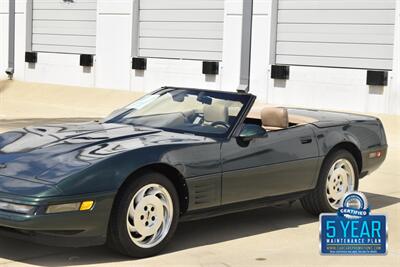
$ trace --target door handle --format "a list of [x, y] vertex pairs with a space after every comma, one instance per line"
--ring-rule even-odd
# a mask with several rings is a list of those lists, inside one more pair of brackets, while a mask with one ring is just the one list
[[312, 138], [311, 136], [307, 136], [305, 137], [301, 137], [300, 140], [301, 144], [308, 144], [312, 142]]

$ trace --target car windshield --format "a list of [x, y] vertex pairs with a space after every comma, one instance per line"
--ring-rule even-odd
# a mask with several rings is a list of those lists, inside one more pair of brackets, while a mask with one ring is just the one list
[[126, 107], [117, 115], [108, 120], [108, 122], [119, 123], [156, 128], [178, 132], [184, 132], [207, 136], [218, 136], [222, 137], [228, 134], [237, 121], [239, 114], [243, 113], [243, 108], [249, 99], [249, 95], [242, 95], [234, 93], [189, 89], [163, 89], [159, 91], [145, 96], [134, 102]]

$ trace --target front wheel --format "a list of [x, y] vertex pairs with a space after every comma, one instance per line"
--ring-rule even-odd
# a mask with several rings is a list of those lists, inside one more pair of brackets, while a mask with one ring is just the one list
[[336, 212], [340, 206], [341, 200], [346, 193], [352, 191], [358, 190], [359, 173], [357, 164], [353, 155], [346, 150], [339, 150], [327, 156], [321, 168], [318, 181], [317, 186], [313, 191], [301, 199], [301, 204], [306, 211], [314, 215], [318, 215], [324, 212]]
[[176, 229], [179, 215], [179, 198], [174, 186], [164, 175], [154, 172], [147, 172], [137, 177], [123, 189], [117, 197], [111, 216], [110, 221], [108, 237], [108, 245], [113, 249], [123, 254], [137, 258], [152, 256], [160, 252], [166, 245], [173, 235]]

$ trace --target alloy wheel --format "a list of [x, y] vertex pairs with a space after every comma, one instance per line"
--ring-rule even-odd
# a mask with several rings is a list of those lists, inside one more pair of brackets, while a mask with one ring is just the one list
[[162, 186], [158, 184], [148, 184], [139, 189], [133, 197], [129, 206], [126, 219], [127, 230], [133, 243], [142, 248], [150, 248], [155, 246], [161, 242], [165, 238], [169, 231], [173, 218], [173, 205], [171, 197], [168, 191]]
[[326, 184], [326, 195], [330, 206], [335, 209], [339, 209], [341, 199], [345, 194], [346, 192], [353, 191], [354, 189], [355, 178], [354, 169], [351, 163], [346, 159], [338, 159], [332, 166], [329, 171]]

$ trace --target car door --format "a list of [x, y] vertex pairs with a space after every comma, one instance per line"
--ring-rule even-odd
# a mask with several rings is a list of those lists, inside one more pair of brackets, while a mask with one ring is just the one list
[[286, 194], [309, 189], [313, 187], [317, 173], [318, 157], [317, 143], [312, 129], [310, 125], [301, 125], [295, 127], [274, 131], [268, 131], [266, 136], [254, 139], [244, 144], [240, 142], [239, 137], [234, 137], [223, 143], [221, 149], [222, 167], [223, 171], [222, 178], [222, 204], [225, 204], [255, 199]]

